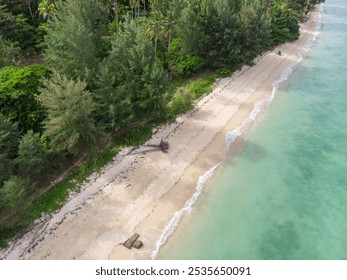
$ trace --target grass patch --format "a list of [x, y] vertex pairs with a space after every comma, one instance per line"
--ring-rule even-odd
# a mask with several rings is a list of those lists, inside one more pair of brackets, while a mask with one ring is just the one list
[[217, 76], [214, 74], [211, 75], [206, 77], [197, 78], [188, 84], [187, 88], [190, 94], [196, 99], [201, 97], [208, 93], [210, 93], [213, 89], [213, 85], [216, 80]]
[[194, 108], [194, 101], [199, 99], [213, 90], [213, 85], [218, 77], [218, 75], [214, 73], [203, 73], [195, 77], [187, 80], [182, 80], [175, 82], [174, 86], [171, 91], [170, 94], [171, 99], [168, 103], [167, 107], [169, 116], [173, 119], [178, 115], [188, 112]]

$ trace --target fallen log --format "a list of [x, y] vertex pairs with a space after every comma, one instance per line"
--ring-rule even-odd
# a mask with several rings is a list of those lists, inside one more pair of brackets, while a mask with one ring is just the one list
[[131, 248], [135, 242], [139, 237], [140, 235], [136, 233], [135, 234], [124, 242], [123, 245], [125, 247], [128, 249], [132, 249]]

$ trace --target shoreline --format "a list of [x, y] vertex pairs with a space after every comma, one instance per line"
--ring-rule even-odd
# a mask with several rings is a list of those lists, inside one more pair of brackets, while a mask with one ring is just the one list
[[[317, 7], [302, 26], [299, 40], [279, 47], [255, 60], [256, 66], [244, 67], [231, 77], [219, 81], [212, 93], [200, 100], [193, 111], [178, 119], [176, 123], [161, 128], [148, 143], [158, 143], [162, 137], [169, 141], [170, 149], [168, 154], [156, 152], [142, 154], [143, 146], [135, 150], [125, 149], [110, 163], [103, 170], [100, 176], [94, 176], [81, 192], [69, 200], [59, 213], [35, 225], [31, 231], [6, 250], [0, 252], [6, 259], [148, 259], [153, 258], [163, 231], [172, 220], [173, 215], [184, 208], [197, 191], [197, 182], [206, 172], [224, 160], [227, 148], [225, 144], [226, 135], [233, 131], [239, 136], [238, 142], [242, 140], [242, 131], [237, 130], [250, 117], [250, 121], [241, 130], [246, 130], [253, 126], [257, 116], [266, 102], [271, 100], [280, 85], [290, 74], [303, 57], [306, 45], [314, 40], [314, 34], [320, 14]], [[120, 245], [136, 231], [145, 245], [141, 250], [129, 250]], [[252, 113], [263, 100], [258, 111], [253, 118]], [[280, 48], [282, 56], [276, 54]]]

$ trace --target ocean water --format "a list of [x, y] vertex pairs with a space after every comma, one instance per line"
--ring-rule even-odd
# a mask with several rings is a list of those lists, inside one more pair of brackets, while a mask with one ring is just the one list
[[260, 122], [256, 126], [247, 136], [244, 148], [237, 154], [225, 160], [216, 170], [214, 175], [193, 207], [184, 217], [175, 233], [159, 250], [157, 259], [342, 259], [347, 260], [347, 48], [347, 2], [343, 0], [327, 0], [322, 9], [323, 28], [307, 58], [300, 62], [288, 79], [286, 88], [278, 91]]

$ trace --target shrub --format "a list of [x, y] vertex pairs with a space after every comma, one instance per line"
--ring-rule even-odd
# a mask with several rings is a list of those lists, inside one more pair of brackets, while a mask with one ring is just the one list
[[186, 77], [191, 75], [191, 74], [199, 69], [201, 65], [198, 57], [190, 54], [184, 47], [183, 39], [177, 38], [173, 39], [169, 47], [168, 55], [169, 61], [169, 68], [173, 76], [182, 76]]
[[33, 65], [26, 67], [16, 67], [12, 66], [6, 67], [0, 69], [0, 113], [13, 122], [18, 123], [18, 127], [22, 134], [32, 129], [35, 132], [42, 132], [42, 123], [45, 118], [45, 113], [44, 109], [40, 103], [36, 98], [39, 93], [38, 89], [41, 85], [41, 79], [48, 76], [50, 72], [47, 68], [41, 65]]

